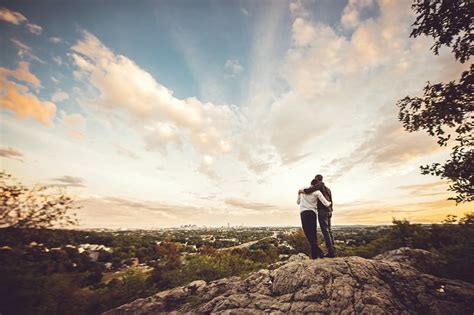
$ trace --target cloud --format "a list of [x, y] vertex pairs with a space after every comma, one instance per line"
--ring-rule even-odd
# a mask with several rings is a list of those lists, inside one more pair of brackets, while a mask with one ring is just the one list
[[59, 83], [59, 79], [58, 79], [54, 76], [50, 76], [50, 78], [53, 83], [58, 84]]
[[76, 113], [72, 114], [68, 114], [64, 111], [60, 110], [60, 115], [61, 123], [67, 128], [67, 132], [70, 137], [80, 140], [83, 140], [85, 137], [85, 129], [86, 121], [85, 117], [80, 114]]
[[202, 160], [201, 163], [197, 169], [197, 171], [205, 175], [211, 179], [216, 181], [221, 179], [221, 178], [212, 168], [213, 162], [214, 164], [214, 159], [213, 157], [209, 155], [205, 155]]
[[358, 26], [361, 22], [360, 18], [361, 12], [365, 9], [372, 7], [374, 4], [374, 0], [350, 0], [346, 6], [343, 11], [341, 19], [341, 23], [344, 27], [348, 29], [352, 29]]
[[26, 28], [32, 33], [38, 35], [40, 35], [42, 32], [42, 27], [38, 25], [29, 23], [27, 25], [26, 23]]
[[105, 119], [118, 119], [119, 121], [140, 122], [139, 124], [133, 123], [134, 126], [140, 126], [137, 131], [142, 134], [148, 149], [157, 149], [165, 153], [169, 144], [173, 144], [179, 147], [184, 140], [191, 143], [197, 149], [205, 154], [219, 154], [226, 153], [232, 150], [231, 128], [237, 122], [235, 109], [225, 105], [217, 105], [210, 103], [204, 103], [195, 98], [179, 99], [173, 96], [173, 92], [155, 80], [151, 74], [141, 68], [127, 57], [115, 54], [96, 37], [84, 30], [83, 38], [71, 48], [71, 56], [77, 68], [76, 75], [82, 81], [98, 91], [96, 95], [81, 99], [82, 104], [102, 112]]
[[51, 42], [56, 44], [59, 43], [63, 42], [63, 40], [59, 37], [49, 37], [48, 41], [49, 40]]
[[55, 63], [59, 66], [63, 65], [64, 63], [61, 57], [59, 56], [53, 56], [52, 59]]
[[10, 10], [6, 8], [2, 7], [1, 9], [0, 7], [0, 20], [17, 25], [25, 25], [26, 28], [32, 33], [38, 35], [40, 35], [42, 31], [42, 27], [38, 25], [31, 23], [29, 23], [27, 18], [23, 15], [21, 13]]
[[170, 204], [153, 201], [107, 196], [92, 196], [78, 201], [83, 207], [77, 213], [81, 224], [85, 227], [105, 227], [118, 228], [122, 227], [151, 228], [177, 226], [185, 224], [188, 222], [204, 223], [209, 222], [209, 211], [200, 207], [175, 204]]
[[57, 183], [51, 185], [51, 186], [70, 187], [85, 187], [84, 183], [84, 179], [80, 177], [70, 176], [66, 175], [64, 176], [55, 178], [51, 178], [51, 182], [52, 181]]
[[63, 91], [57, 91], [52, 95], [51, 100], [54, 102], [62, 102], [69, 99], [69, 94]]
[[418, 196], [425, 196], [444, 195], [449, 194], [448, 190], [449, 186], [447, 182], [440, 181], [436, 182], [420, 184], [408, 185], [403, 185], [396, 188], [406, 191], [411, 195]]
[[35, 55], [33, 53], [31, 47], [16, 39], [11, 39], [11, 42], [17, 47], [18, 51], [18, 56], [23, 59], [25, 58], [29, 58], [33, 60], [37, 61], [44, 64], [45, 62], [41, 59]]
[[[408, 134], [397, 124], [396, 101], [410, 93], [419, 93], [426, 81], [448, 80], [459, 76], [464, 66], [457, 63], [445, 50], [438, 56], [433, 56], [429, 49], [431, 42], [428, 38], [409, 38], [413, 17], [409, 1], [360, 1], [350, 1], [344, 13], [358, 12], [357, 23], [353, 23], [349, 34], [338, 26], [326, 25], [313, 20], [299, 1], [289, 5], [293, 15], [291, 31], [291, 44], [283, 61], [276, 61], [273, 67], [279, 68], [279, 77], [287, 84], [274, 97], [269, 109], [260, 118], [260, 122], [281, 162], [287, 164], [314, 153], [313, 157], [341, 163], [342, 171], [351, 169], [355, 165], [377, 164], [391, 167], [437, 151], [436, 144], [420, 134]], [[375, 17], [372, 8], [378, 5], [379, 13]], [[350, 147], [355, 150], [353, 157]], [[385, 133], [390, 138], [384, 140]], [[342, 142], [346, 145], [333, 145]]]
[[30, 90], [28, 86], [24, 84], [20, 84], [9, 80], [9, 77], [27, 84], [37, 89], [40, 87], [41, 82], [36, 76], [29, 71], [29, 64], [26, 62], [20, 62], [18, 67], [16, 70], [12, 70], [0, 67], [0, 106], [13, 111], [18, 119], [22, 119], [33, 118], [45, 126], [50, 128], [53, 124], [52, 121], [56, 111], [56, 104], [46, 101], [42, 101], [35, 95], [29, 92]]
[[[159, 228], [193, 224], [209, 226], [235, 225], [239, 225], [251, 218], [250, 225], [261, 226], [268, 226], [268, 215], [272, 216], [272, 224], [289, 226], [289, 218], [298, 217], [294, 215], [294, 210], [283, 209], [269, 204], [254, 202], [248, 202], [238, 199], [229, 199], [220, 206], [197, 206], [194, 202], [190, 204], [176, 202], [172, 203], [150, 200], [143, 200], [113, 196], [90, 196], [80, 199], [79, 203], [82, 207], [77, 214], [82, 227], [109, 227], [118, 228], [122, 227], [151, 228]], [[206, 199], [217, 199], [211, 194], [204, 196]], [[294, 221], [298, 224], [298, 218]]]
[[234, 77], [243, 72], [244, 68], [243, 67], [237, 59], [227, 59], [224, 65], [224, 69], [226, 73], [226, 75], [230, 77]]
[[272, 105], [272, 109], [269, 117], [270, 119], [271, 142], [276, 149], [283, 164], [288, 164], [296, 162], [308, 156], [309, 152], [301, 152], [307, 147], [309, 142], [314, 139], [323, 135], [328, 128], [328, 122], [318, 113], [317, 109], [311, 109], [311, 106], [305, 102], [297, 95], [293, 93], [288, 93], [283, 97]]
[[249, 14], [248, 10], [244, 9], [246, 8], [241, 8], [242, 15], [243, 14], [246, 16], [250, 15]]
[[289, 7], [291, 13], [295, 16], [307, 17], [308, 16], [308, 12], [305, 8], [301, 0], [298, 0], [290, 2]]
[[334, 210], [333, 217], [333, 224], [390, 224], [393, 218], [398, 219], [406, 219], [413, 223], [440, 223], [449, 214], [453, 214], [461, 217], [465, 213], [471, 211], [469, 203], [457, 205], [453, 200], [440, 199], [432, 201], [394, 204], [392, 205], [376, 201], [372, 202], [368, 201], [350, 204], [341, 204]]
[[15, 149], [10, 147], [6, 148], [6, 147], [1, 148], [0, 146], [0, 156], [3, 157], [21, 161], [23, 161], [23, 153], [18, 150]]
[[294, 20], [293, 25], [293, 37], [294, 43], [298, 46], [303, 46], [308, 44], [314, 41], [316, 34], [316, 30], [311, 23], [309, 23], [302, 18], [298, 17]]
[[17, 25], [27, 22], [27, 18], [25, 16], [18, 12], [12, 11], [6, 8], [0, 8], [0, 20]]
[[432, 138], [423, 133], [409, 133], [404, 130], [400, 123], [395, 118], [385, 120], [372, 131], [368, 133], [366, 139], [361, 143], [347, 156], [334, 159], [322, 168], [328, 172], [328, 178], [334, 180], [344, 175], [359, 165], [368, 165], [378, 171], [386, 171], [394, 167], [405, 165], [409, 162], [417, 160], [424, 156], [444, 150]]
[[120, 145], [116, 144], [115, 143], [116, 152], [121, 155], [134, 159], [138, 159], [139, 157], [137, 154], [130, 150]]
[[266, 203], [253, 202], [249, 202], [241, 199], [235, 198], [229, 198], [224, 200], [225, 204], [240, 208], [259, 211], [262, 210], [271, 210], [276, 209], [278, 208], [274, 205]]

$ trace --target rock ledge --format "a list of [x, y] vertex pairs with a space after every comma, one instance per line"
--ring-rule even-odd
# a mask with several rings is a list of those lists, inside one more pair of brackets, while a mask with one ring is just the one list
[[268, 270], [264, 269], [252, 274], [245, 279], [230, 277], [207, 283], [201, 280], [193, 281], [188, 285], [161, 292], [153, 296], [135, 301], [104, 313], [108, 315], [131, 314], [135, 315], [165, 313], [259, 314], [263, 313], [280, 314], [288, 313], [361, 314], [474, 314], [474, 285], [462, 281], [439, 278], [428, 273], [434, 265], [436, 256], [427, 251], [402, 248], [376, 256], [373, 260], [356, 257], [344, 257], [332, 259], [311, 260], [303, 254], [294, 255], [285, 264], [277, 263], [270, 267], [276, 269]]

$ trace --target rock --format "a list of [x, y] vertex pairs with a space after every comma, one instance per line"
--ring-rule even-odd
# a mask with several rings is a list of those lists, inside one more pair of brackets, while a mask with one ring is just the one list
[[413, 267], [422, 272], [431, 274], [435, 275], [439, 274], [440, 267], [445, 263], [438, 255], [428, 251], [421, 249], [414, 249], [407, 247], [403, 247], [395, 250], [393, 250], [376, 256], [372, 259], [378, 260], [382, 260], [402, 263]]
[[290, 256], [288, 260], [276, 262], [277, 263], [270, 264], [268, 268], [271, 270], [277, 269], [278, 268], [288, 263], [293, 262], [307, 260], [311, 259], [306, 254], [302, 253], [299, 253], [295, 255]]
[[474, 285], [462, 281], [439, 278], [429, 273], [438, 257], [427, 251], [401, 248], [383, 254], [371, 259], [356, 257], [311, 260], [305, 255], [299, 254], [276, 266], [274, 270], [261, 270], [244, 279], [233, 277], [218, 280], [207, 283], [201, 280], [192, 282], [188, 285], [161, 292], [151, 297], [140, 299], [106, 312], [107, 315], [130, 314], [138, 315], [163, 313], [172, 314], [192, 313], [235, 314], [276, 314], [299, 313], [350, 314], [472, 314], [474, 310]]

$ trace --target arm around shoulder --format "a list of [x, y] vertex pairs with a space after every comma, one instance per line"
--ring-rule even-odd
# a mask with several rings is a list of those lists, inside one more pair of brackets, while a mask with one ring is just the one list
[[327, 207], [329, 207], [331, 204], [331, 202], [326, 199], [323, 194], [319, 191], [317, 191], [316, 194], [318, 198], [323, 204], [324, 205]]

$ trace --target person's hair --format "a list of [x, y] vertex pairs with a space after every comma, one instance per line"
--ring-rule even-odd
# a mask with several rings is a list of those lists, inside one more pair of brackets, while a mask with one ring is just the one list
[[317, 184], [319, 182], [315, 179], [314, 178], [311, 182], [311, 186], [313, 186]]
[[319, 174], [315, 176], [315, 180], [319, 181], [317, 182], [322, 182], [323, 180], [323, 176]]

